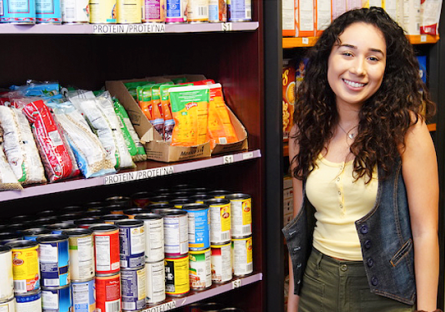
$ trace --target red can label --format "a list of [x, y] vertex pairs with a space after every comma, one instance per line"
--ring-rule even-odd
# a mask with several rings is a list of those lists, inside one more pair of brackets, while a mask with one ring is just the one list
[[119, 233], [118, 229], [106, 232], [94, 232], [95, 246], [96, 274], [111, 274], [119, 272], [120, 268], [120, 261], [119, 238]]
[[97, 311], [106, 312], [121, 312], [121, 292], [120, 273], [111, 276], [103, 277], [96, 277], [96, 303]]

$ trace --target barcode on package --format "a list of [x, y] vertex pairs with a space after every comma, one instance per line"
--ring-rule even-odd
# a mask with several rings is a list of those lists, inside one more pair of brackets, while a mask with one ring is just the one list
[[230, 232], [224, 232], [222, 233], [221, 234], [221, 241], [227, 241], [231, 239], [231, 237]]
[[44, 286], [60, 286], [59, 278], [55, 278], [57, 279], [44, 279]]
[[119, 312], [120, 310], [120, 299], [118, 299], [118, 300], [110, 302], [106, 302], [106, 311], [104, 312]]
[[25, 293], [27, 292], [26, 285], [26, 280], [15, 280], [14, 283], [14, 291], [17, 293]]
[[201, 16], [207, 16], [208, 14], [207, 9], [208, 8], [204, 6], [200, 6], [199, 8], [198, 6], [198, 15]]
[[134, 310], [136, 309], [136, 305], [135, 302], [124, 302], [123, 300], [122, 305], [122, 309], [125, 310]]

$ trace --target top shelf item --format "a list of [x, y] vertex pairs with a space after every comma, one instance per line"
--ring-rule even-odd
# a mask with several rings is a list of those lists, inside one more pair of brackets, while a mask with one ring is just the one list
[[[318, 38], [319, 37], [283, 37], [282, 44], [283, 49], [297, 48], [302, 47], [310, 47], [314, 46]], [[408, 35], [407, 37], [412, 44], [435, 44], [439, 39], [439, 35]]]
[[28, 25], [6, 24], [0, 25], [0, 34], [136, 34], [159, 33], [184, 33], [207, 32], [247, 31], [252, 31], [258, 29], [260, 23], [256, 22], [228, 22], [224, 23], [208, 23], [186, 24], [170, 24], [158, 23], [136, 24], [70, 24], [66, 25], [44, 24]]

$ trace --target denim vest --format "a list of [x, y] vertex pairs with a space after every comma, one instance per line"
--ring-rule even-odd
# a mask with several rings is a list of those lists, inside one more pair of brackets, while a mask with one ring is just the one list
[[[415, 299], [414, 254], [406, 190], [402, 175], [401, 162], [398, 160], [391, 175], [385, 179], [383, 170], [379, 167], [379, 179], [376, 203], [372, 210], [366, 215], [354, 223], [359, 237], [364, 265], [370, 289], [372, 293], [393, 299], [413, 306]], [[303, 191], [303, 202], [302, 207], [297, 216], [287, 225], [282, 230], [286, 239], [289, 252], [291, 258], [294, 275], [295, 294], [299, 294], [304, 271], [312, 248], [313, 234], [315, 223], [315, 209], [310, 203], [306, 196], [304, 182]]]

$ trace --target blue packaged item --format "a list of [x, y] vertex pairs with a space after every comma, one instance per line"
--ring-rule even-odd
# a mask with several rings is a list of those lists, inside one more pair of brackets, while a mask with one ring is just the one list
[[419, 74], [422, 80], [426, 85], [427, 82], [427, 77], [426, 79], [427, 73], [427, 57], [425, 56], [417, 56], [417, 58], [419, 65]]

